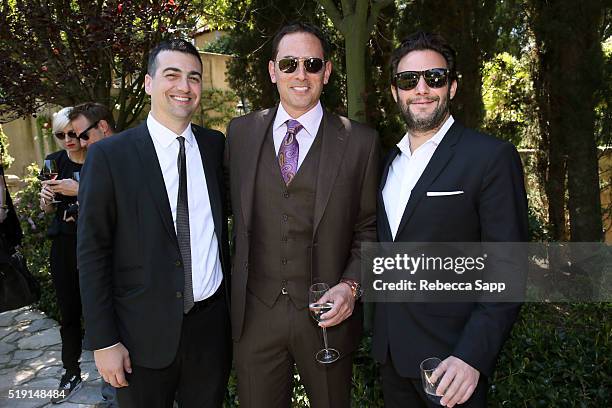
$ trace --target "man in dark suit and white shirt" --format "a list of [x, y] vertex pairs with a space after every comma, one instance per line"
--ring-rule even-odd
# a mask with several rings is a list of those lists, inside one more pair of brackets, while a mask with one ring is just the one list
[[[379, 190], [377, 224], [379, 241], [384, 242], [519, 242], [527, 240], [527, 206], [521, 161], [513, 145], [464, 127], [450, 115], [450, 102], [457, 90], [455, 52], [439, 35], [419, 32], [406, 38], [392, 56], [393, 79], [391, 90], [407, 124], [407, 133], [387, 157]], [[380, 363], [386, 407], [420, 407], [435, 406], [425, 395], [420, 381], [419, 363], [429, 357], [439, 357], [443, 360], [431, 381], [441, 377], [437, 395], [444, 395], [440, 403], [447, 406], [486, 407], [487, 378], [491, 376], [499, 352], [511, 329], [520, 307], [517, 303], [474, 303], [377, 303], [374, 326], [373, 355]]]
[[98, 142], [90, 148], [83, 170], [79, 194], [78, 257], [87, 342], [93, 348], [97, 367], [104, 379], [117, 388], [120, 407], [172, 407], [175, 396], [181, 407], [221, 407], [231, 364], [231, 347], [228, 302], [228, 248], [222, 164], [224, 138], [221, 133], [192, 125], [191, 119], [200, 102], [202, 71], [202, 63], [196, 48], [186, 41], [175, 39], [161, 43], [150, 52], [144, 89], [151, 97], [151, 110], [146, 122], [137, 127]]

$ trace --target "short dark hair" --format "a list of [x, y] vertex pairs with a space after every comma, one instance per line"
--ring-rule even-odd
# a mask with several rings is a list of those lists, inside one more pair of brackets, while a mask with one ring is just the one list
[[92, 124], [96, 122], [101, 120], [105, 120], [111, 129], [114, 133], [114, 119], [109, 109], [104, 105], [99, 103], [93, 102], [86, 102], [73, 107], [68, 116], [71, 121], [82, 115]]
[[331, 52], [331, 48], [327, 39], [321, 30], [317, 27], [311, 24], [302, 22], [296, 22], [284, 26], [276, 33], [272, 41], [272, 60], [276, 60], [278, 52], [278, 47], [283, 37], [289, 34], [300, 33], [308, 33], [313, 35], [319, 39], [323, 52], [323, 59], [327, 60]]
[[176, 51], [190, 54], [196, 57], [202, 68], [202, 61], [199, 53], [196, 47], [188, 41], [177, 38], [162, 41], [149, 51], [147, 73], [151, 76], [155, 75], [156, 67], [156, 59], [159, 53], [163, 51]]
[[392, 78], [396, 74], [399, 63], [404, 56], [413, 51], [426, 50], [431, 50], [437, 52], [443, 56], [446, 61], [449, 70], [450, 80], [457, 80], [456, 63], [456, 52], [442, 36], [436, 33], [418, 31], [408, 36], [402, 41], [400, 45], [393, 53], [391, 57], [391, 74]]

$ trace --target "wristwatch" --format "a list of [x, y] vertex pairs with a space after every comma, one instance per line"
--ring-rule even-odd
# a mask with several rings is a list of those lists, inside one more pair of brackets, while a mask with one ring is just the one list
[[363, 292], [362, 288], [360, 283], [352, 279], [344, 278], [343, 278], [339, 281], [345, 283], [350, 287], [353, 296], [355, 300], [359, 299], [362, 296]]

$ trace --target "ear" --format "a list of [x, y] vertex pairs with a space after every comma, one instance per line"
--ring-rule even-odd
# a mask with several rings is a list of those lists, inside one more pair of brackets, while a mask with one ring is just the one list
[[326, 84], [328, 83], [330, 76], [332, 72], [332, 62], [330, 61], [326, 61], [325, 64], [325, 68], [323, 80], [323, 83]]
[[268, 69], [270, 77], [272, 83], [276, 83], [277, 82], [275, 68], [275, 61], [270, 60], [268, 65]]
[[449, 91], [451, 100], [453, 99], [456, 93], [458, 84], [457, 81], [458, 80], [453, 80], [450, 87]]
[[392, 95], [395, 102], [397, 103], [398, 99], [398, 96], [396, 87], [393, 85], [390, 86]]
[[105, 136], [109, 134], [110, 127], [107, 121], [102, 119], [102, 120], [99, 121], [98, 126], [101, 129]]
[[145, 90], [146, 94], [151, 95], [152, 91], [152, 77], [148, 74], [146, 74], [145, 77]]

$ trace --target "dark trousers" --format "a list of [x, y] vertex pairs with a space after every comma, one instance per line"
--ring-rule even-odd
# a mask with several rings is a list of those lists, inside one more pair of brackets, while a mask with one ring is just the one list
[[[391, 359], [391, 355], [388, 353], [386, 362], [380, 367], [385, 408], [440, 408], [440, 406], [429, 400], [422, 386], [421, 379], [409, 378], [401, 377], [396, 370]], [[471, 397], [464, 404], [454, 405], [460, 408], [486, 408], [487, 385], [487, 381], [485, 377], [481, 375], [477, 386]]]
[[79, 360], [82, 349], [82, 329], [81, 322], [82, 312], [79, 285], [79, 279], [76, 258], [76, 235], [57, 235], [52, 241], [50, 256], [50, 269], [61, 317], [60, 326], [60, 331], [62, 342], [62, 360], [64, 368], [69, 372], [74, 373], [80, 371]]
[[[318, 363], [315, 359], [316, 352], [323, 348], [322, 331], [310, 316], [307, 309], [297, 309], [287, 295], [282, 295], [271, 309], [251, 293], [247, 291], [245, 324], [240, 341], [234, 343], [235, 367], [238, 379], [238, 395], [241, 408], [287, 408], [291, 406], [294, 366], [296, 366], [309, 400], [310, 406], [314, 408], [350, 408], [350, 395], [353, 353], [340, 349], [341, 359], [328, 365]], [[328, 344], [333, 349], [335, 344]]]
[[116, 389], [120, 408], [172, 408], [175, 398], [181, 408], [221, 408], [223, 401], [231, 367], [231, 339], [229, 315], [222, 284], [216, 299], [203, 307], [197, 306], [184, 316], [181, 331], [181, 337], [176, 356], [171, 365], [162, 369], [152, 369], [132, 364], [132, 373], [127, 375], [128, 386]]

